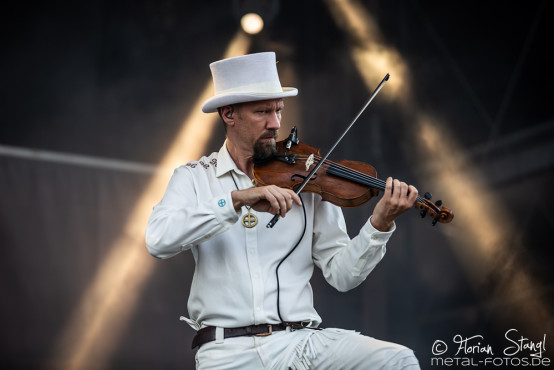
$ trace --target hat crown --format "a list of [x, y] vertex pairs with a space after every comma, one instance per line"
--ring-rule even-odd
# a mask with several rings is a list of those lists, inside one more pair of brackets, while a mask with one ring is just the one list
[[214, 96], [205, 101], [201, 109], [206, 113], [215, 112], [219, 107], [239, 103], [296, 96], [298, 92], [296, 88], [288, 87], [282, 87], [279, 78], [276, 63], [276, 57], [274, 52], [262, 52], [225, 59], [211, 63], [210, 68], [212, 74], [214, 86]]
[[274, 52], [264, 52], [230, 58], [211, 63], [210, 68], [212, 72], [214, 83], [214, 90], [215, 94], [235, 92], [271, 93], [282, 92], [282, 88], [280, 83], [276, 65], [276, 57]]

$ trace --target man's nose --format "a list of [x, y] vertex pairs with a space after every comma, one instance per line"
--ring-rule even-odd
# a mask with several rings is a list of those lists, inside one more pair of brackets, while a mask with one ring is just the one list
[[266, 126], [267, 129], [279, 129], [280, 127], [280, 123], [281, 117], [279, 112], [273, 112], [273, 113], [269, 115], [268, 120]]

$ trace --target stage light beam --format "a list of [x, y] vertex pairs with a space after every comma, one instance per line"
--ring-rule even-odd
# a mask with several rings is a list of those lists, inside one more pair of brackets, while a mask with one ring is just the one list
[[[529, 325], [537, 324], [536, 316], [531, 312], [544, 311], [544, 306], [536, 292], [535, 285], [529, 275], [525, 273], [523, 266], [516, 266], [505, 247], [513, 240], [514, 222], [508, 216], [504, 206], [487, 187], [481, 173], [468, 161], [460, 162], [462, 150], [454, 138], [446, 130], [447, 125], [439, 119], [419, 109], [413, 98], [414, 91], [408, 66], [400, 53], [394, 48], [387, 44], [375, 20], [359, 0], [325, 0], [336, 24], [350, 37], [352, 58], [369, 91], [373, 88], [386, 73], [391, 73], [391, 78], [387, 88], [382, 90], [385, 99], [396, 102], [416, 126], [414, 131], [419, 133], [414, 141], [414, 147], [424, 160], [440, 158], [442, 165], [439, 171], [430, 176], [433, 189], [439, 189], [456, 215], [453, 225], [446, 225], [441, 229], [450, 234], [454, 248], [473, 283], [476, 288], [482, 286], [484, 281], [492, 278], [500, 288], [497, 291], [497, 298], [508, 299], [516, 291], [530, 297], [524, 306], [518, 308]], [[510, 272], [506, 278], [506, 271]]]
[[387, 88], [381, 91], [379, 95], [383, 95], [388, 99], [397, 99], [405, 94], [405, 90], [409, 85], [408, 68], [401, 55], [393, 48], [387, 45], [374, 18], [359, 1], [333, 0], [325, 0], [326, 3], [338, 26], [342, 28], [345, 33], [349, 35], [351, 42], [351, 54], [358, 71], [364, 80], [365, 85], [375, 87], [388, 72], [392, 77], [387, 84]]
[[[198, 98], [192, 109], [159, 165], [163, 170], [152, 177], [146, 189], [138, 200], [124, 227], [120, 236], [116, 239], [94, 277], [85, 291], [80, 302], [57, 341], [53, 358], [45, 367], [55, 369], [80, 370], [109, 368], [110, 357], [117, 347], [117, 343], [132, 314], [145, 282], [150, 276], [155, 266], [155, 259], [149, 255], [144, 245], [144, 234], [148, 218], [152, 208], [161, 198], [173, 168], [200, 157], [211, 135], [214, 125], [220, 118], [216, 115], [206, 116], [201, 111], [201, 104], [213, 94], [212, 82], [208, 82]], [[241, 55], [247, 53], [250, 46], [250, 39], [240, 30], [234, 37], [224, 54], [223, 58]]]

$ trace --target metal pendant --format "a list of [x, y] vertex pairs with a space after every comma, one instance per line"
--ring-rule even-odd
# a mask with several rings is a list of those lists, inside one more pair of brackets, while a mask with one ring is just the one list
[[248, 208], [247, 210], [247, 214], [242, 217], [242, 223], [244, 227], [248, 228], [252, 228], [256, 226], [258, 222], [256, 215], [252, 214]]

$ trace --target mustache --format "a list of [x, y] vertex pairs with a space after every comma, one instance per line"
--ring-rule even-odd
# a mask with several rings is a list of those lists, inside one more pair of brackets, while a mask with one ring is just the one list
[[276, 130], [268, 130], [268, 132], [263, 134], [259, 139], [261, 139], [272, 138], [277, 139], [278, 135], [278, 130], [274, 129]]

